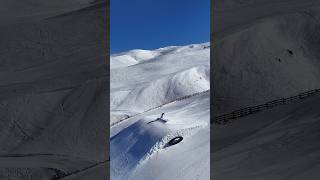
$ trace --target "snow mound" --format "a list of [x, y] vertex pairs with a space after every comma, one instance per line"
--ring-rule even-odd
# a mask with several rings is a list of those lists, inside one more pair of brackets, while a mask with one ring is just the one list
[[179, 125], [169, 124], [159, 121], [152, 122], [154, 119], [144, 119], [136, 122], [119, 133], [111, 138], [111, 150], [110, 154], [112, 158], [111, 161], [111, 171], [112, 179], [125, 179], [130, 176], [130, 174], [135, 167], [141, 165], [155, 154], [160, 153], [161, 150], [165, 150], [165, 148], [169, 148], [168, 142], [175, 137], [180, 136], [186, 138], [200, 128], [205, 127], [200, 125], [194, 125], [190, 127], [183, 126]]
[[[115, 136], [111, 138], [110, 146], [112, 147], [110, 152], [111, 158], [111, 171], [112, 179], [124, 179], [125, 176], [128, 176], [127, 173], [130, 173], [133, 166], [137, 164], [150, 150], [167, 132], [167, 129], [163, 127], [164, 125], [160, 123], [152, 123], [148, 124], [148, 122], [142, 120], [135, 123], [129, 127], [125, 129]], [[151, 119], [148, 121], [152, 121]]]
[[[111, 128], [111, 152], [111, 175], [112, 179], [119, 179], [123, 180], [132, 179], [146, 180], [152, 178], [157, 179], [166, 179], [180, 175], [174, 170], [178, 171], [179, 167], [190, 168], [199, 163], [199, 167], [194, 167], [194, 174], [176, 179], [189, 179], [196, 178], [199, 172], [204, 171], [202, 176], [209, 175], [209, 165], [203, 160], [203, 156], [209, 156], [209, 116], [210, 112], [209, 107], [209, 92], [199, 96], [166, 105], [160, 108], [127, 120], [122, 123], [116, 125]], [[186, 157], [185, 151], [190, 153], [188, 156], [193, 156], [194, 158], [177, 162], [170, 165], [158, 160], [164, 158], [165, 162], [169, 160], [166, 158], [181, 158]], [[176, 136], [182, 136], [184, 141], [169, 147], [168, 142]], [[161, 112], [166, 112], [165, 121], [154, 121]], [[157, 178], [154, 177], [156, 173], [156, 169], [167, 172]]]

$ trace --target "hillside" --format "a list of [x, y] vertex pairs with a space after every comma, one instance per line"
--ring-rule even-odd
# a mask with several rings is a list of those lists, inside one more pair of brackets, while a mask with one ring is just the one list
[[[204, 180], [209, 179], [209, 147], [210, 95], [210, 64], [209, 60], [210, 54], [210, 47], [208, 43], [183, 46], [173, 46], [152, 50], [134, 50], [111, 56], [111, 123], [110, 161], [111, 175], [112, 180], [124, 180], [129, 179], [146, 180], [153, 179], [157, 180], [168, 179], [193, 179]], [[183, 136], [183, 141], [173, 146], [168, 145], [169, 141], [176, 136]], [[164, 121], [155, 121], [161, 114], [165, 112]]]
[[[12, 179], [49, 179], [61, 177], [104, 161], [108, 160], [107, 123], [107, 95], [106, 36], [106, 4], [102, 3], [96, 6], [86, 5], [87, 8], [75, 11], [69, 9], [68, 13], [61, 16], [55, 16], [48, 19], [46, 15], [40, 14], [37, 18], [19, 21], [8, 13], [7, 21], [2, 21], [0, 33], [0, 67], [1, 71], [0, 88], [0, 176]], [[65, 1], [64, 3], [39, 1], [26, 1], [34, 11], [38, 10], [32, 6], [38, 4], [41, 10], [47, 10], [42, 6], [54, 7], [59, 5], [78, 9], [77, 3], [88, 3], [84, 1]], [[8, 6], [18, 8], [15, 1], [10, 1]], [[100, 171], [103, 176], [107, 176], [106, 172]], [[27, 8], [27, 5], [20, 8]]]
[[[274, 99], [291, 96], [302, 92], [320, 87], [320, 65], [318, 61], [319, 55], [319, 47], [318, 43], [320, 39], [319, 28], [320, 28], [318, 19], [319, 15], [319, 11], [313, 6], [312, 8], [300, 10], [295, 12], [287, 12], [285, 8], [282, 13], [277, 13], [254, 20], [247, 23], [238, 24], [233, 27], [229, 26], [231, 31], [225, 30], [220, 32], [212, 46], [213, 48], [213, 81], [215, 85], [215, 112], [219, 114], [227, 112], [243, 107], [260, 104]], [[288, 8], [297, 4], [287, 2]], [[219, 16], [219, 10], [216, 15]], [[269, 7], [273, 4], [270, 2]]]
[[[272, 1], [260, 0], [245, 1], [239, 0], [229, 0], [225, 1], [217, 1], [214, 10], [214, 28], [212, 48], [213, 66], [212, 76], [214, 87], [214, 115], [221, 114], [250, 106], [262, 104], [276, 99], [290, 97], [305, 91], [315, 89], [320, 87], [319, 75], [320, 71], [319, 56], [319, 28], [320, 6], [319, 1], [287, 0]], [[284, 180], [317, 179], [319, 170], [317, 159], [319, 155], [318, 131], [319, 117], [318, 109], [319, 97], [318, 96], [288, 105], [281, 106], [244, 117], [236, 119], [225, 125], [219, 125], [215, 124], [211, 126], [211, 179], [226, 180]]]
[[212, 152], [215, 156], [211, 156], [213, 177], [217, 179], [231, 180], [235, 179], [244, 180], [254, 180], [258, 179], [275, 180], [279, 180], [290, 179], [294, 180], [307, 179], [317, 179], [319, 176], [319, 165], [317, 160], [320, 155], [319, 151], [320, 145], [318, 142], [320, 136], [319, 131], [320, 126], [319, 122], [319, 109], [320, 97], [316, 96], [290, 105], [282, 106], [239, 119], [234, 120], [233, 122], [226, 125], [214, 125], [212, 131], [213, 131]]

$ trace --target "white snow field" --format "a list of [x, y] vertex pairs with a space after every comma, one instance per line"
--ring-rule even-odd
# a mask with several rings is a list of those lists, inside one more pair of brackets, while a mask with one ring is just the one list
[[[174, 46], [152, 50], [136, 50], [112, 55], [110, 78], [111, 97], [110, 106], [111, 110], [110, 149], [110, 171], [112, 180], [210, 180], [210, 76], [210, 47], [209, 43], [184, 46]], [[176, 136], [182, 136], [183, 140], [177, 144], [171, 146], [167, 143]], [[164, 120], [156, 120], [161, 114], [165, 113]]]
[[[75, 1], [67, 1], [61, 4], [56, 1], [22, 1], [0, 1], [1, 9], [10, 5], [12, 12], [1, 17], [9, 19], [0, 22], [0, 75], [0, 180], [38, 180], [61, 179], [105, 179], [108, 175], [108, 143], [107, 138], [109, 133], [107, 119], [107, 67], [105, 61], [107, 57], [106, 42], [106, 2], [87, 3], [86, 7], [75, 11], [71, 10], [59, 16], [50, 17], [39, 12], [37, 18], [31, 18], [33, 14], [26, 12], [23, 16], [30, 17], [26, 21], [9, 14], [15, 12], [22, 13], [19, 8], [28, 8], [29, 6], [19, 6], [28, 3], [32, 6], [38, 4], [45, 4], [49, 7], [56, 5], [73, 5]], [[72, 9], [81, 7], [76, 5], [71, 7]]]

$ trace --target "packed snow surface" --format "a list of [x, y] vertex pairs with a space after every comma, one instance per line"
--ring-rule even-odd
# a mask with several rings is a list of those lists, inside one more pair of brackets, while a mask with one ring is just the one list
[[[210, 47], [209, 43], [184, 46], [174, 46], [152, 50], [133, 50], [128, 52], [117, 54], [111, 56], [111, 75], [110, 79], [111, 97], [110, 106], [111, 110], [110, 151], [111, 180], [161, 180], [165, 179], [180, 180], [210, 180], [210, 163], [209, 159], [210, 153], [210, 78], [209, 74], [210, 70]], [[176, 136], [182, 136], [183, 140], [179, 143], [171, 146], [168, 142]], [[158, 119], [161, 113], [165, 113], [164, 119]]]

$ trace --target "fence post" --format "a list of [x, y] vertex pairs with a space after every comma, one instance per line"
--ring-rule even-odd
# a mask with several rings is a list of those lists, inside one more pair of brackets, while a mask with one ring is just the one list
[[291, 96], [286, 98], [283, 98], [268, 102], [267, 103], [256, 106], [249, 107], [234, 111], [230, 113], [224, 114], [218, 117], [215, 122], [218, 124], [225, 124], [234, 119], [245, 116], [249, 114], [253, 114], [253, 113], [267, 109], [269, 109], [282, 104], [288, 104], [297, 100], [306, 98], [312, 95], [318, 94], [319, 91], [320, 93], [320, 89], [316, 89], [308, 91], [299, 94], [295, 96]]

